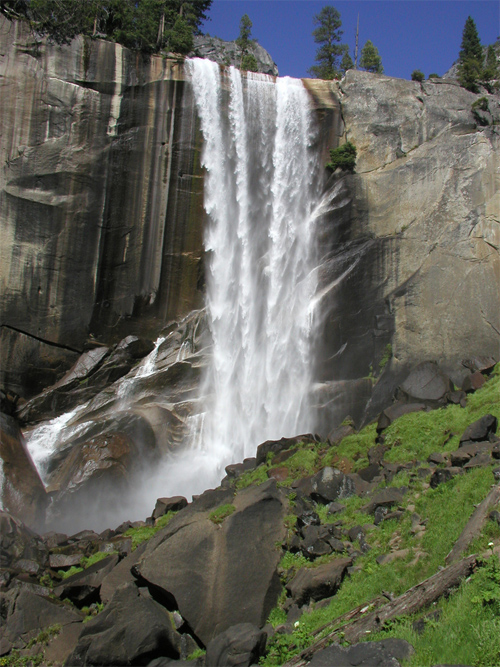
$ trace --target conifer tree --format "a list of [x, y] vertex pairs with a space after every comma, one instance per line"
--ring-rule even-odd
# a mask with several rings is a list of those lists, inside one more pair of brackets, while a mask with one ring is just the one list
[[462, 36], [461, 48], [459, 54], [458, 76], [459, 84], [472, 92], [479, 92], [478, 83], [482, 79], [483, 71], [483, 51], [475, 23], [470, 15], [466, 21]]
[[381, 57], [377, 49], [369, 39], [365, 44], [361, 52], [360, 67], [372, 73], [382, 74], [384, 70], [383, 69]]
[[320, 78], [330, 80], [340, 75], [338, 60], [344, 52], [344, 45], [340, 45], [340, 38], [343, 33], [340, 29], [341, 25], [340, 14], [334, 7], [329, 5], [323, 7], [319, 14], [313, 17], [314, 25], [319, 26], [313, 31], [314, 41], [322, 46], [318, 48], [315, 59], [317, 64], [311, 67], [308, 71], [311, 75]]
[[348, 69], [353, 69], [354, 65], [354, 63], [349, 53], [349, 50], [348, 45], [343, 45], [344, 47], [344, 52], [340, 65], [341, 70], [345, 73]]

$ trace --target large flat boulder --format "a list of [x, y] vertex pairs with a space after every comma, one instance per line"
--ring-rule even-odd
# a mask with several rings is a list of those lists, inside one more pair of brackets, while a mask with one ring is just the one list
[[180, 512], [151, 542], [134, 571], [173, 602], [198, 638], [206, 645], [216, 636], [230, 627], [242, 623], [251, 623], [261, 628], [276, 602], [281, 586], [276, 569], [281, 555], [275, 545], [286, 537], [283, 522], [285, 508], [283, 496], [273, 479], [257, 487], [248, 487], [237, 494], [232, 502], [235, 510], [220, 523], [214, 523], [210, 518], [211, 512], [201, 506], [199, 510], [189, 507]]

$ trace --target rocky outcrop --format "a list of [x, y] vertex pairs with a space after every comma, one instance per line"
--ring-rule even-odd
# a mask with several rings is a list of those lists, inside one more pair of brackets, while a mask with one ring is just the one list
[[[242, 51], [235, 41], [225, 41], [217, 37], [213, 37], [209, 35], [198, 35], [194, 37], [194, 49], [189, 55], [192, 57], [198, 57], [208, 59], [225, 66], [232, 65], [239, 68], [241, 63], [242, 55]], [[257, 62], [257, 71], [274, 76], [278, 76], [278, 68], [267, 51], [255, 41], [251, 40], [248, 47], [248, 53], [254, 56]]]

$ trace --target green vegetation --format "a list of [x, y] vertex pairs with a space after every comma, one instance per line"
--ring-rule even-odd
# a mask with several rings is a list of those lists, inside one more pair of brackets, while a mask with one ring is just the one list
[[320, 13], [314, 16], [313, 23], [317, 26], [313, 33], [315, 43], [320, 45], [316, 53], [315, 60], [317, 64], [312, 66], [308, 71], [312, 76], [323, 79], [329, 80], [340, 77], [339, 58], [346, 55], [346, 48], [348, 53], [348, 46], [340, 44], [340, 40], [343, 33], [340, 29], [342, 24], [340, 18], [340, 14], [332, 5], [326, 5], [321, 9]]
[[424, 81], [425, 77], [424, 73], [420, 70], [417, 69], [412, 72], [411, 76], [411, 80], [413, 81], [420, 82]]
[[341, 61], [340, 66], [341, 71], [345, 73], [348, 70], [354, 68], [354, 63], [349, 53], [348, 45], [343, 45], [343, 56]]
[[219, 525], [229, 516], [234, 513], [235, 509], [236, 509], [234, 505], [230, 504], [225, 504], [220, 506], [216, 509], [210, 513], [209, 518], [214, 524]]
[[[500, 570], [497, 557], [492, 557], [475, 573], [461, 584], [457, 591], [447, 600], [443, 599], [434, 608], [434, 617], [426, 618], [427, 612], [411, 617], [404, 617], [389, 625], [381, 632], [373, 635], [371, 639], [376, 640], [395, 637], [409, 641], [417, 651], [408, 664], [412, 667], [427, 667], [436, 663], [439, 658], [440, 663], [467, 664], [482, 667], [489, 667], [500, 664]], [[412, 625], [419, 619], [424, 622], [423, 632], [417, 633]]]
[[354, 172], [356, 160], [356, 148], [351, 142], [347, 141], [346, 143], [334, 149], [330, 149], [330, 162], [326, 164], [326, 168], [335, 171], [338, 167], [344, 171]]
[[241, 64], [240, 66], [241, 70], [254, 72], [258, 72], [258, 64], [256, 59], [253, 54], [245, 54], [241, 60]]
[[52, 638], [56, 636], [61, 632], [62, 628], [61, 624], [55, 624], [42, 630], [37, 636], [37, 637], [32, 639], [27, 643], [26, 648], [30, 648], [36, 645], [48, 645]]
[[193, 49], [193, 35], [198, 33], [202, 21], [207, 18], [207, 12], [213, 0], [142, 0], [138, 2], [131, 0], [57, 0], [32, 0], [25, 2], [19, 0], [13, 3], [1, 3], [0, 10], [9, 18], [25, 18], [35, 33], [48, 36], [49, 40], [59, 43], [69, 42], [77, 35], [105, 38], [146, 53], [153, 53], [163, 50], [184, 54]]
[[440, 78], [440, 76], [436, 73], [433, 73], [429, 74], [428, 80], [429, 79]]
[[58, 573], [62, 578], [63, 580], [68, 578], [78, 573], [111, 555], [111, 553], [107, 552], [97, 552], [92, 555], [88, 557], [83, 556], [80, 560], [80, 566], [72, 566], [67, 570], [59, 570]]
[[170, 511], [155, 521], [154, 526], [144, 526], [136, 528], [129, 528], [123, 535], [127, 537], [131, 537], [132, 541], [132, 551], [136, 549], [140, 544], [150, 539], [161, 529], [168, 525], [171, 519], [175, 516], [176, 512]]
[[196, 660], [197, 659], [205, 656], [206, 654], [206, 650], [199, 648], [192, 652], [187, 658], [188, 661]]
[[241, 55], [240, 68], [241, 70], [257, 72], [258, 70], [258, 64], [255, 56], [251, 53], [249, 53], [249, 47], [256, 41], [251, 38], [251, 33], [252, 23], [248, 15], [244, 14], [240, 21], [240, 34], [236, 41], [237, 44], [241, 50]]
[[387, 344], [382, 357], [379, 363], [379, 370], [382, 371], [385, 367], [392, 357], [393, 352], [392, 351], [392, 346], [389, 342], [389, 344]]
[[104, 610], [104, 603], [95, 603], [87, 607], [87, 606], [82, 607], [81, 610], [85, 615], [84, 620], [83, 618], [83, 623], [85, 623], [92, 619], [92, 618]]
[[478, 92], [478, 83], [482, 77], [483, 61], [483, 52], [477, 29], [474, 21], [470, 15], [466, 21], [463, 32], [462, 37], [461, 47], [459, 55], [458, 78], [460, 85], [473, 92]]
[[382, 60], [377, 48], [373, 44], [369, 39], [365, 44], [361, 52], [360, 65], [361, 68], [373, 73], [383, 74]]
[[[316, 504], [315, 509], [323, 524], [333, 523], [340, 518], [344, 532], [354, 525], [365, 525], [366, 539], [372, 549], [356, 558], [356, 569], [345, 581], [327, 606], [316, 605], [303, 614], [298, 625], [291, 634], [278, 634], [268, 643], [268, 653], [260, 664], [269, 667], [280, 665], [322, 635], [315, 634], [325, 625], [332, 631], [332, 621], [361, 604], [367, 604], [386, 590], [396, 597], [439, 570], [475, 508], [489, 493], [493, 481], [491, 470], [499, 464], [492, 462], [489, 466], [472, 469], [433, 489], [429, 487], [429, 475], [423, 476], [411, 468], [402, 470], [388, 483], [379, 486], [408, 487], [401, 505], [401, 519], [386, 520], [377, 526], [370, 525], [374, 518], [363, 510], [368, 499], [352, 496], [341, 500], [345, 508], [340, 514], [329, 515], [326, 505]], [[406, 639], [415, 647], [416, 653], [408, 664], [412, 667], [448, 663], [474, 664], [483, 667], [500, 664], [500, 569], [497, 559], [491, 558], [450, 596], [442, 598], [431, 610], [440, 612], [439, 618], [427, 617], [429, 610], [423, 610], [410, 618], [399, 618], [386, 625], [378, 635], [369, 635], [368, 639], [380, 639], [390, 636]], [[413, 413], [399, 418], [384, 433], [387, 450], [384, 461], [405, 463], [425, 460], [430, 453], [452, 451], [458, 448], [459, 438], [468, 425], [488, 413], [500, 417], [500, 364], [480, 390], [469, 395], [466, 408], [450, 405], [433, 411]], [[340, 467], [345, 461], [353, 471], [368, 465], [367, 450], [376, 444], [376, 424], [371, 424], [358, 433], [345, 437], [338, 446], [327, 449], [320, 443], [297, 446], [297, 453], [278, 465], [286, 466], [299, 454], [316, 469], [329, 465]], [[286, 582], [302, 567], [312, 568], [337, 556], [323, 556], [311, 562], [301, 554], [284, 551], [278, 567]], [[480, 536], [468, 547], [467, 553], [488, 553], [491, 544], [499, 544], [500, 528], [495, 520], [487, 520]], [[285, 598], [283, 594], [268, 619], [275, 626], [286, 623]], [[419, 515], [423, 531], [414, 533], [412, 520], [414, 513]], [[290, 532], [295, 529], [296, 515], [288, 515], [284, 522]], [[419, 636], [412, 624], [422, 618], [425, 630]], [[377, 558], [398, 551], [398, 557], [385, 562]], [[262, 469], [273, 467], [272, 455]], [[296, 477], [303, 477], [303, 467]], [[290, 466], [291, 471], [300, 467]]]
[[471, 105], [471, 109], [474, 116], [479, 125], [487, 125], [488, 121], [478, 113], [479, 111], [488, 112], [489, 110], [489, 106], [488, 99], [484, 96], [479, 98]]
[[0, 667], [40, 667], [44, 662], [44, 654], [40, 653], [35, 656], [21, 656], [18, 650], [14, 649], [9, 655], [0, 658]]

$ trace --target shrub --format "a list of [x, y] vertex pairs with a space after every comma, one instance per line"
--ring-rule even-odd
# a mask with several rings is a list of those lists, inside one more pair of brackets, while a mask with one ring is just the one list
[[431, 79], [436, 78], [440, 78], [440, 76], [436, 73], [431, 73], [428, 78]]
[[331, 161], [326, 166], [326, 168], [334, 171], [338, 168], [347, 171], [353, 172], [355, 167], [356, 157], [357, 152], [355, 146], [349, 141], [337, 148], [330, 150], [330, 157]]
[[242, 57], [241, 63], [241, 70], [254, 72], [258, 72], [258, 64], [256, 59], [253, 54], [247, 54]]
[[420, 70], [417, 69], [412, 72], [411, 76], [411, 80], [413, 81], [420, 82], [424, 81], [425, 77], [424, 73]]

